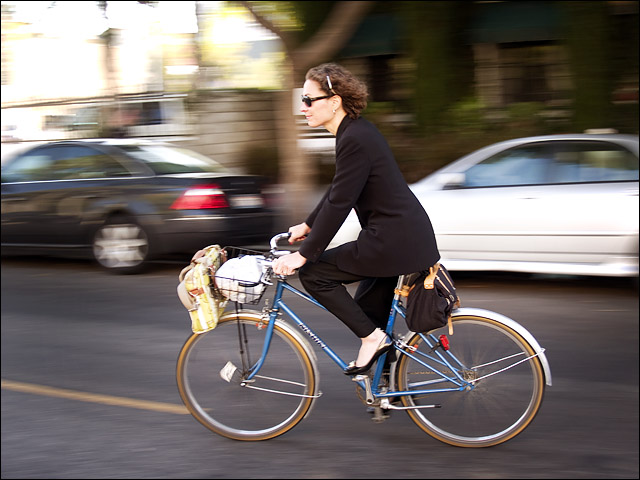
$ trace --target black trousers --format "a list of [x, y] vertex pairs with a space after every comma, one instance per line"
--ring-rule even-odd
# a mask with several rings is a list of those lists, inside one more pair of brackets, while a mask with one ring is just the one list
[[[370, 334], [378, 327], [385, 330], [398, 277], [365, 277], [340, 270], [335, 263], [332, 250], [325, 251], [316, 263], [307, 262], [299, 271], [299, 278], [306, 291], [330, 312], [338, 318], [360, 338], [364, 338]], [[353, 298], [344, 285], [360, 282]]]

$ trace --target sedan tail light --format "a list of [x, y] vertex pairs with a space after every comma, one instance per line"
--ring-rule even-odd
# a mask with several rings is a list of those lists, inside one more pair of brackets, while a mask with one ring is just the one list
[[229, 206], [224, 193], [217, 184], [206, 185], [190, 188], [187, 190], [172, 204], [171, 209], [182, 210], [215, 209], [220, 208], [226, 208]]

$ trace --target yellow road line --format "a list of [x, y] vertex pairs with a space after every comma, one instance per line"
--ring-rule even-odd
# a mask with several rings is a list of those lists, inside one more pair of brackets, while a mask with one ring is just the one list
[[122, 397], [89, 393], [40, 385], [18, 382], [2, 379], [0, 388], [4, 389], [26, 393], [70, 399], [80, 401], [148, 410], [177, 414], [189, 414], [188, 410], [184, 406], [159, 402], [139, 400]]

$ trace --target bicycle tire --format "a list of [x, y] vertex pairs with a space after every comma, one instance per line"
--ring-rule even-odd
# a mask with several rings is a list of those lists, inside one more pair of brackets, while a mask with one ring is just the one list
[[[202, 334], [193, 334], [186, 341], [179, 354], [177, 364], [177, 382], [180, 395], [189, 412], [203, 425], [215, 433], [231, 439], [245, 441], [257, 441], [270, 439], [286, 433], [301, 421], [309, 412], [317, 395], [317, 367], [312, 352], [297, 338], [297, 334], [284, 323], [276, 322], [268, 354], [256, 377], [246, 386], [242, 386], [242, 381], [249, 366], [254, 364], [262, 353], [267, 327], [259, 312], [246, 310], [238, 312], [229, 312], [221, 317], [215, 329]], [[246, 331], [246, 340], [243, 344], [243, 350], [251, 357], [243, 365], [239, 345], [239, 327]], [[228, 381], [223, 378], [222, 372], [228, 362], [232, 362], [238, 368], [232, 375], [226, 370]], [[275, 390], [289, 394], [272, 393]], [[269, 391], [255, 389], [263, 388]]]
[[[471, 315], [453, 317], [453, 335], [448, 336], [450, 351], [466, 368], [453, 367], [469, 379], [474, 378], [478, 379], [474, 387], [452, 392], [432, 393], [400, 397], [404, 406], [409, 407], [432, 405], [432, 408], [405, 410], [418, 427], [439, 441], [458, 447], [490, 447], [507, 441], [522, 432], [531, 422], [539, 410], [544, 396], [545, 378], [541, 363], [534, 350], [522, 336], [508, 326], [489, 318]], [[410, 357], [400, 353], [396, 373], [399, 390], [408, 391], [426, 387], [417, 384], [435, 379], [438, 375]], [[411, 333], [404, 350], [420, 358], [428, 365], [452, 378], [452, 370], [446, 364], [433, 360], [434, 354], [430, 353], [431, 360], [426, 357], [431, 347], [427, 346], [426, 337], [436, 341], [441, 334], [447, 334], [447, 326], [424, 334]], [[439, 382], [438, 389], [455, 386], [450, 382]], [[511, 368], [501, 370], [510, 364], [514, 364], [520, 360], [525, 360]], [[493, 363], [496, 359], [510, 357], [508, 361]]]

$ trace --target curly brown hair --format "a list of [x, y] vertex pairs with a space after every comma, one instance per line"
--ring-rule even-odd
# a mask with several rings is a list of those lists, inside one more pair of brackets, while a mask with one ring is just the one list
[[[325, 63], [312, 68], [306, 73], [305, 80], [311, 80], [316, 81], [327, 94], [334, 94], [340, 96], [342, 100], [342, 104], [349, 117], [354, 119], [358, 118], [362, 110], [366, 108], [367, 104], [368, 90], [366, 84], [357, 78], [350, 72], [342, 66], [335, 63]], [[329, 81], [332, 83], [330, 88]]]

